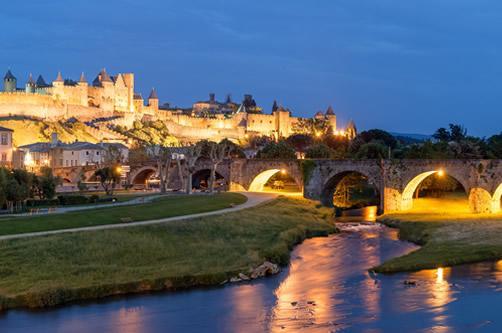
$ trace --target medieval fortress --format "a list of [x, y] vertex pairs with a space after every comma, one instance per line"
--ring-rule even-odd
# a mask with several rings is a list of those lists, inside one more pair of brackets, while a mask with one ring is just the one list
[[[156, 91], [153, 88], [146, 102], [140, 94], [135, 92], [133, 73], [120, 73], [110, 76], [104, 68], [96, 76], [90, 84], [82, 73], [78, 81], [66, 79], [59, 73], [54, 81], [47, 83], [41, 75], [35, 80], [30, 74], [24, 88], [18, 87], [17, 79], [10, 70], [4, 76], [4, 90], [0, 94], [0, 117], [21, 116], [42, 120], [54, 121], [67, 120], [74, 118], [82, 122], [90, 122], [98, 120], [108, 126], [120, 125], [126, 127], [131, 127], [134, 121], [157, 120], [165, 122], [172, 135], [183, 140], [192, 141], [203, 139], [219, 140], [225, 138], [240, 140], [253, 135], [263, 135], [279, 137], [287, 137], [294, 133], [293, 128], [300, 119], [292, 116], [290, 111], [275, 104], [270, 114], [263, 113], [261, 108], [257, 106], [251, 95], [246, 95], [241, 103], [234, 103], [229, 96], [224, 102], [216, 101], [214, 94], [210, 94], [209, 100], [194, 103], [189, 109], [171, 108], [168, 104], [160, 105]], [[336, 116], [330, 107], [326, 113], [318, 112], [314, 118], [327, 121], [334, 132], [352, 135], [356, 131], [352, 122], [345, 131], [337, 128]]]

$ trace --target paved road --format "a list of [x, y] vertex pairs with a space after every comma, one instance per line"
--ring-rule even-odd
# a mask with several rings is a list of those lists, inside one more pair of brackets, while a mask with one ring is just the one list
[[10, 235], [0, 236], [0, 241], [5, 240], [32, 237], [51, 235], [65, 233], [80, 232], [100, 230], [123, 228], [165, 223], [202, 217], [223, 214], [238, 211], [252, 207], [271, 200], [279, 195], [275, 193], [265, 193], [239, 192], [249, 198], [246, 202], [240, 205], [230, 208], [207, 212], [173, 217], [129, 223], [119, 224], [113, 224], [67, 229], [47, 231], [27, 233]]

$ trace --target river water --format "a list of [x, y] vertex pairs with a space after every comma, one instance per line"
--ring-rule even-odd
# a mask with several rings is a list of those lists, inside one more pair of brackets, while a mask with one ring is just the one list
[[[40, 333], [69, 332], [118, 332], [123, 333], [156, 332], [417, 332], [502, 332], [502, 263], [487, 263], [388, 276], [368, 274], [367, 269], [389, 258], [401, 255], [414, 249], [415, 245], [398, 241], [396, 231], [378, 225], [355, 227], [338, 235], [308, 240], [294, 250], [290, 267], [278, 275], [248, 283], [173, 293], [164, 293], [120, 298], [35, 312], [20, 310], [10, 311], [0, 316], [0, 332], [36, 332]], [[415, 281], [416, 285], [404, 285], [405, 280]]]

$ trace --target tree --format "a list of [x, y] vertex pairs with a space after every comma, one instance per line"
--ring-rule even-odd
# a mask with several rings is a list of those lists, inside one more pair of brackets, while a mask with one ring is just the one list
[[326, 145], [322, 143], [311, 146], [307, 150], [305, 156], [306, 158], [315, 159], [325, 159], [332, 158], [335, 154], [335, 153], [331, 148]]
[[193, 145], [186, 148], [184, 156], [185, 156], [185, 166], [187, 175], [186, 180], [186, 194], [192, 194], [192, 178], [195, 171], [195, 166], [197, 161], [200, 157], [202, 153], [203, 145], [199, 143], [194, 145]]
[[442, 127], [441, 127], [433, 134], [433, 138], [441, 142], [448, 142], [451, 140], [451, 136], [449, 131], [446, 128]]
[[362, 145], [358, 150], [355, 155], [356, 158], [361, 159], [382, 159], [387, 158], [388, 154], [388, 147], [387, 147], [381, 143], [375, 142], [370, 142]]
[[151, 156], [155, 159], [159, 176], [160, 182], [160, 193], [166, 193], [167, 191], [169, 172], [173, 159], [175, 151], [173, 147], [166, 146], [160, 145], [151, 145], [148, 150], [151, 154]]
[[95, 171], [95, 176], [98, 178], [103, 189], [107, 195], [113, 195], [116, 184], [120, 182], [121, 175], [120, 170], [116, 167], [112, 167], [108, 166], [102, 168]]
[[211, 162], [210, 176], [209, 183], [209, 187], [210, 193], [214, 193], [214, 186], [216, 178], [216, 170], [219, 164], [223, 162], [226, 159], [230, 157], [232, 147], [228, 142], [228, 140], [223, 140], [219, 143], [211, 142], [209, 144], [209, 158]]
[[57, 186], [61, 184], [61, 179], [54, 176], [51, 168], [47, 167], [42, 167], [40, 174], [36, 179], [39, 196], [42, 199], [52, 199], [55, 195]]
[[379, 141], [388, 147], [392, 149], [396, 148], [398, 144], [398, 142], [393, 135], [383, 130], [377, 129], [370, 129], [372, 130], [364, 131], [358, 134], [356, 138], [362, 139], [363, 144], [364, 143], [368, 143], [374, 141]]
[[494, 135], [487, 139], [487, 148], [488, 152], [487, 153], [489, 158], [502, 159], [502, 131], [500, 134]]
[[286, 139], [286, 142], [294, 148], [297, 152], [301, 152], [302, 153], [306, 151], [308, 147], [312, 145], [314, 141], [312, 137], [313, 136], [311, 136], [307, 134], [293, 134]]
[[266, 145], [263, 149], [259, 151], [256, 157], [266, 159], [296, 159], [296, 153], [294, 149], [288, 144], [284, 141], [276, 142], [271, 142]]

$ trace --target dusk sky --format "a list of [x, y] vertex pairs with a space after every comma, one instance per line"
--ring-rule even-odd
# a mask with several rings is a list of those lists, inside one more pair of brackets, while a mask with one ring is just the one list
[[452, 122], [465, 125], [471, 134], [485, 136], [500, 132], [502, 120], [502, 2], [495, 0], [378, 0], [302, 0], [249, 1], [239, 0], [187, 0], [183, 1], [149, 0], [84, 0], [78, 1], [48, 0], [44, 1], [10, 1], [3, 3], [0, 14], [1, 38], [0, 64], [4, 71], [10, 67], [23, 86], [29, 73], [43, 74], [47, 81], [55, 79], [58, 70], [62, 71], [64, 77], [77, 79], [83, 70], [90, 82], [103, 66], [110, 72], [135, 72], [137, 89], [146, 98], [152, 86], [157, 88], [161, 101], [180, 106], [189, 106], [196, 100], [204, 100], [211, 91], [221, 100], [230, 92], [236, 101], [241, 101], [244, 93], [251, 93], [268, 114], [274, 99], [300, 116], [310, 116], [332, 104], [342, 125], [352, 118], [359, 129], [380, 128], [397, 132], [430, 134], [437, 128]]

